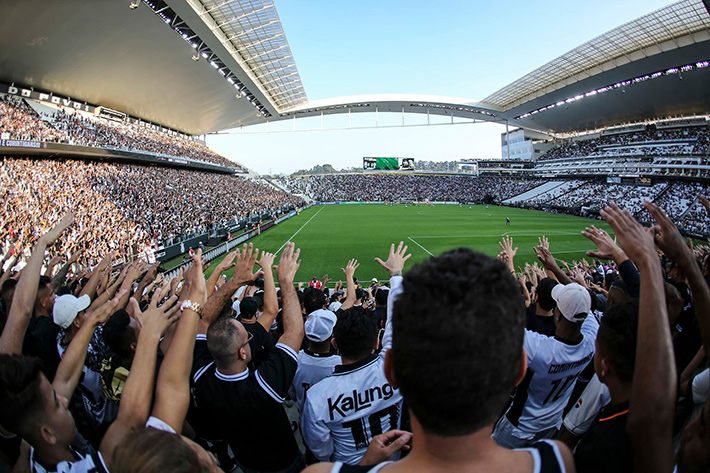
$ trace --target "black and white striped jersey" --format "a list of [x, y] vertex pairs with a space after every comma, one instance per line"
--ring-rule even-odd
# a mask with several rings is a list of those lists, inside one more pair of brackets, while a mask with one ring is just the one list
[[402, 407], [402, 397], [399, 391], [391, 386], [385, 377], [384, 368], [384, 354], [392, 345], [392, 324], [391, 320], [392, 306], [402, 290], [402, 276], [396, 276], [390, 279], [391, 290], [388, 302], [388, 315], [381, 353], [371, 355], [353, 364], [337, 366], [333, 374], [314, 385], [308, 390], [302, 416], [302, 432], [304, 440], [313, 454], [321, 461], [333, 460], [356, 465], [363, 456], [373, 436], [399, 427]]

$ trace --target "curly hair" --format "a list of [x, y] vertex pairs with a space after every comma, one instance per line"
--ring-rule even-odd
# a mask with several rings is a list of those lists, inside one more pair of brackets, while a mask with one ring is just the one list
[[423, 427], [429, 432], [443, 436], [467, 435], [493, 423], [502, 411], [517, 380], [522, 356], [525, 309], [519, 285], [504, 264], [490, 257], [466, 248], [458, 248], [429, 259], [415, 266], [404, 275], [403, 292], [394, 305], [392, 359], [396, 381], [409, 407]]

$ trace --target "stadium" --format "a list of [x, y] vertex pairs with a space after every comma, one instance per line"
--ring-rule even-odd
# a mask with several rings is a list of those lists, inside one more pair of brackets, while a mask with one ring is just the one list
[[[710, 435], [691, 430], [710, 410], [706, 349], [710, 349], [710, 191], [710, 1], [680, 0], [635, 18], [574, 47], [479, 100], [443, 95], [396, 93], [310, 99], [274, 0], [130, 0], [0, 1], [0, 168], [2, 215], [0, 414], [1, 471], [29, 463], [32, 471], [296, 471], [359, 466], [363, 471], [436, 469], [418, 439], [455, 439], [461, 436], [498, 456], [487, 471], [708, 471]], [[332, 121], [349, 133], [366, 116], [380, 123], [415, 120], [422, 129], [440, 125], [496, 125], [499, 155], [482, 159], [459, 154], [437, 163], [407, 156], [365, 156], [339, 171], [328, 165], [289, 174], [256, 172], [257, 156], [229, 157], [212, 146], [217, 138], [271, 127], [295, 134], [300, 124]], [[447, 368], [404, 353], [432, 326], [446, 325], [446, 313], [462, 330], [433, 330], [432, 338], [454, 362]], [[519, 377], [483, 373], [480, 361], [499, 349], [509, 360], [527, 356]], [[81, 441], [62, 430], [40, 401], [51, 390], [67, 424], [74, 422]], [[454, 415], [439, 405], [479, 405], [482, 415]], [[450, 382], [445, 372], [470, 367], [472, 382]], [[507, 338], [483, 312], [500, 313], [497, 324], [521, 325]], [[422, 312], [422, 322], [391, 322], [400, 311]], [[422, 388], [408, 366], [419, 366], [435, 387]], [[234, 433], [230, 423], [244, 420], [255, 431]], [[429, 340], [422, 351], [437, 360], [436, 345]], [[518, 298], [528, 315], [513, 321]], [[641, 444], [654, 454], [639, 454]]]

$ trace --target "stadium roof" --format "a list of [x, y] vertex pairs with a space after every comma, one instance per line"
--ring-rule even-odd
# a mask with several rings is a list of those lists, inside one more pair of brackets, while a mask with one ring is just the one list
[[245, 72], [279, 110], [292, 107], [307, 101], [306, 94], [273, 0], [187, 0], [189, 4], [240, 65]]
[[74, 100], [109, 107], [157, 124], [193, 135], [264, 122], [266, 118], [307, 100], [291, 51], [272, 0], [25, 0], [0, 2], [0, 82], [70, 97]]
[[662, 53], [708, 39], [708, 31], [710, 27], [710, 16], [707, 8], [702, 0], [681, 0], [615, 28], [589, 41], [542, 66], [480, 101], [507, 110], [558, 89], [568, 86], [572, 83], [652, 55]]
[[0, 81], [110, 107], [139, 118], [194, 135], [295, 117], [357, 112], [408, 112], [501, 122], [549, 133], [567, 133], [657, 118], [710, 114], [710, 13], [710, 0], [682, 0], [619, 27], [576, 48], [478, 102], [469, 99], [399, 94], [334, 98], [309, 103], [273, 0], [81, 0], [25, 0], [0, 2]]

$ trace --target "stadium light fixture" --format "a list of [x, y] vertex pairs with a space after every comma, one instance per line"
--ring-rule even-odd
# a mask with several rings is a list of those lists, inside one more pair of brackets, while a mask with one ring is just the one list
[[137, 9], [140, 4], [140, 0], [133, 0], [129, 3], [129, 7], [132, 11], [133, 10]]
[[192, 60], [197, 62], [198, 60], [199, 62], [200, 57], [201, 56], [197, 53], [196, 53], [192, 55]]

